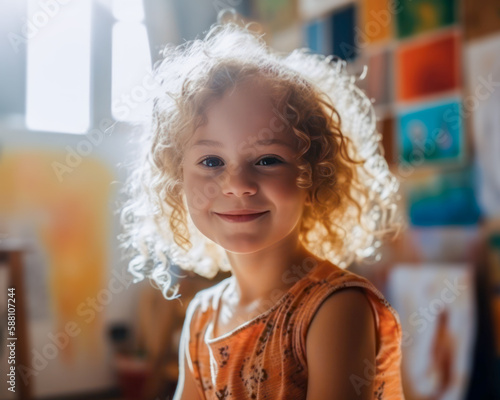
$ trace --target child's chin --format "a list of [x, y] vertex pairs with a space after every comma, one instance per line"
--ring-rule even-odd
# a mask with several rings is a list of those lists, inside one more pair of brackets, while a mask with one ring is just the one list
[[261, 241], [256, 242], [252, 241], [244, 240], [240, 241], [234, 240], [229, 241], [225, 241], [224, 243], [218, 243], [225, 251], [236, 254], [247, 254], [254, 253], [265, 248], [265, 244]]

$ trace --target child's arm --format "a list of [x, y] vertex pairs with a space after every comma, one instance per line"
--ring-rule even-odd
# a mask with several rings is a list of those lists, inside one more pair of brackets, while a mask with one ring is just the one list
[[181, 334], [179, 348], [179, 374], [177, 387], [174, 395], [173, 400], [202, 400], [198, 391], [197, 383], [189, 367], [187, 358], [188, 344], [191, 331], [191, 321], [193, 314], [194, 300], [192, 300], [188, 306]]
[[336, 291], [324, 301], [313, 318], [309, 327], [306, 340], [306, 350], [309, 372], [307, 400], [346, 399], [371, 400], [373, 396], [373, 379], [375, 375], [376, 335], [374, 317], [369, 300], [360, 288], [349, 288]]
[[179, 375], [178, 384], [174, 395], [173, 400], [201, 400], [196, 386], [196, 382], [190, 370], [187, 365], [187, 360], [183, 349], [179, 349], [180, 360], [182, 356], [183, 361], [180, 365], [179, 370]]

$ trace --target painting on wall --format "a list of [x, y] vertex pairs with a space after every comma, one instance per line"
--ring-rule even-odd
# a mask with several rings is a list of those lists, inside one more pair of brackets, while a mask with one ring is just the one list
[[446, 101], [438, 102], [423, 106], [419, 108], [407, 109], [398, 112], [397, 123], [397, 132], [399, 155], [399, 160], [404, 163], [408, 163], [415, 167], [428, 164], [440, 164], [454, 162], [462, 162], [464, 158], [464, 139], [463, 124], [461, 116], [462, 108], [458, 98]]
[[329, 20], [331, 39], [331, 43], [332, 45], [329, 53], [348, 61], [354, 60], [358, 56], [359, 50], [356, 43], [355, 37], [356, 17], [357, 7], [353, 4], [335, 11], [330, 15]]
[[[105, 356], [107, 348], [104, 332], [105, 309], [114, 296], [107, 288], [108, 282], [110, 229], [109, 204], [114, 176], [108, 165], [100, 160], [89, 156], [81, 158], [79, 163], [67, 163], [76, 153], [57, 151], [25, 150], [4, 153], [0, 162], [0, 225], [8, 227], [9, 234], [13, 237], [21, 236], [41, 252], [31, 252], [29, 256], [39, 255], [35, 261], [27, 263], [26, 275], [27, 311], [33, 328], [33, 352], [44, 352], [52, 336], [66, 344], [54, 348], [56, 353], [45, 367], [33, 373], [32, 369], [26, 368], [20, 372], [28, 382], [36, 377], [38, 395], [48, 396], [81, 389], [76, 385], [81, 385], [89, 391], [104, 386], [109, 378], [105, 372]], [[71, 373], [82, 377], [77, 384], [71, 379], [60, 379]], [[48, 309], [41, 315], [33, 302], [42, 304]], [[41, 274], [30, 273], [32, 267], [45, 273]]]
[[416, 172], [405, 183], [404, 188], [409, 216], [410, 224], [417, 227], [444, 226], [461, 226], [477, 224], [481, 217], [481, 211], [474, 190], [474, 185], [476, 178], [476, 172], [473, 167], [468, 166], [447, 170], [437, 170], [430, 168]]
[[396, 95], [398, 101], [407, 101], [458, 89], [461, 81], [460, 72], [460, 63], [461, 52], [460, 39], [458, 33], [455, 31], [423, 40], [400, 44], [395, 53]]
[[327, 53], [327, 46], [326, 42], [327, 36], [327, 24], [325, 19], [317, 19], [305, 24], [304, 28], [304, 32], [306, 40], [306, 46], [314, 52], [316, 53], [323, 54]]
[[431, 1], [425, 0], [395, 0], [394, 4], [394, 8], [397, 12], [397, 28], [399, 37], [404, 38], [437, 29], [442, 27], [451, 25], [455, 23], [457, 19], [457, 4], [456, 0], [435, 0]]
[[472, 129], [475, 151], [477, 155], [476, 159], [480, 173], [480, 178], [478, 182], [478, 188], [479, 200], [485, 213], [493, 217], [500, 215], [500, 167], [500, 89], [500, 33], [483, 39], [475, 41], [467, 46], [467, 69], [468, 93], [464, 100], [464, 118], [472, 117]]
[[421, 400], [432, 398], [437, 400], [458, 399], [464, 398], [468, 387], [468, 379], [472, 371], [474, 346], [476, 334], [476, 313], [473, 266], [467, 263], [435, 264], [399, 264], [392, 269], [388, 278], [388, 299], [399, 315], [403, 332], [402, 349], [403, 353], [402, 366], [408, 391], [412, 399]]
[[358, 37], [364, 44], [383, 43], [391, 39], [393, 36], [395, 14], [394, 9], [390, 0], [365, 0], [360, 2], [360, 22], [357, 33]]

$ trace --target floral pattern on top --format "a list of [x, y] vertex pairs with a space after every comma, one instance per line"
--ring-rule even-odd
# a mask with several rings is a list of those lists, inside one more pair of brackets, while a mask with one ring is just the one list
[[[230, 277], [215, 285], [198, 293], [189, 305], [185, 323], [187, 327], [183, 331], [186, 354], [189, 358], [188, 365], [197, 383], [200, 398], [210, 400], [235, 399], [239, 400], [252, 399], [292, 399], [297, 400], [306, 399], [308, 371], [306, 357], [306, 334], [313, 317], [326, 298], [336, 291], [349, 287], [362, 287], [375, 312], [379, 347], [376, 355], [373, 400], [404, 400], [401, 377], [401, 344], [402, 334], [399, 316], [389, 303], [370, 281], [350, 271], [342, 269], [325, 260], [296, 278], [292, 286], [268, 310], [218, 338], [213, 338], [213, 326], [222, 293], [234, 277]], [[361, 380], [357, 384], [362, 385], [368, 382]]]

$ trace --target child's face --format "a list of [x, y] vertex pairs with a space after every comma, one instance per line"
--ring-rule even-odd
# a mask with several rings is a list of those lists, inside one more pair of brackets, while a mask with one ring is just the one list
[[[207, 237], [228, 251], [238, 253], [249, 253], [264, 249], [284, 239], [290, 239], [292, 235], [298, 235], [298, 227], [307, 196], [307, 190], [297, 187], [295, 181], [299, 171], [293, 159], [296, 153], [296, 138], [275, 115], [270, 101], [255, 84], [247, 84], [226, 93], [224, 97], [207, 110], [207, 124], [197, 129], [187, 145], [183, 165], [184, 192], [191, 217], [198, 229]], [[247, 209], [265, 212], [261, 217], [243, 222], [229, 221], [218, 214]], [[279, 140], [284, 144], [256, 143], [257, 140]], [[220, 145], [197, 144], [200, 140], [218, 141]]]

